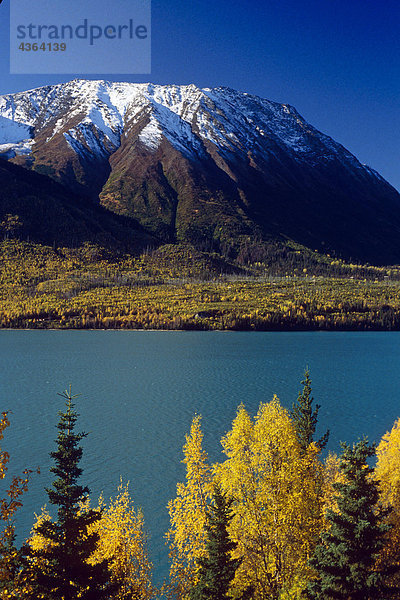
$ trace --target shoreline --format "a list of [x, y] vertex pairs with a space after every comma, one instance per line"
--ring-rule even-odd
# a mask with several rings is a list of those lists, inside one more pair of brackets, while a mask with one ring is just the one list
[[12, 328], [0, 328], [0, 334], [4, 331], [24, 331], [29, 332], [34, 331], [47, 332], [45, 331], [60, 332], [94, 332], [98, 331], [107, 332], [123, 332], [127, 333], [132, 332], [166, 332], [189, 333], [193, 332], [202, 333], [400, 333], [400, 329], [394, 329], [372, 328], [368, 329], [364, 328], [342, 328], [318, 329], [314, 328], [304, 329], [295, 328], [283, 329], [219, 329], [215, 328], [203, 329], [190, 328], [182, 329], [166, 329], [136, 328], [49, 328], [36, 328], [18, 327]]

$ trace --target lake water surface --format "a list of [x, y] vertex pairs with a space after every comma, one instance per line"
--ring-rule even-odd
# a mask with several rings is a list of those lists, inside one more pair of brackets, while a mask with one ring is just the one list
[[340, 440], [352, 442], [366, 433], [371, 441], [378, 441], [400, 414], [400, 333], [297, 332], [293, 333], [69, 331], [1, 331], [0, 336], [0, 410], [10, 410], [11, 427], [6, 431], [2, 447], [11, 454], [10, 473], [19, 473], [23, 468], [40, 466], [42, 474], [34, 477], [17, 520], [19, 540], [27, 536], [33, 521], [33, 515], [48, 500], [43, 488], [51, 483], [49, 451], [53, 450], [59, 410], [64, 408], [63, 401], [57, 394], [71, 384], [73, 393], [81, 393], [76, 405], [80, 416], [77, 430], [90, 432], [83, 443], [84, 449], [82, 484], [89, 486], [95, 501], [102, 490], [106, 498], [114, 494], [120, 478], [128, 480], [135, 505], [142, 506], [151, 540], [150, 545], [157, 583], [167, 574], [167, 552], [162, 536], [168, 527], [167, 501], [175, 496], [176, 483], [184, 478], [181, 450], [194, 413], [203, 415], [204, 444], [212, 462], [221, 459], [219, 439], [229, 429], [238, 405], [243, 402], [251, 413], [255, 413], [260, 402], [269, 401], [276, 392], [283, 405], [290, 407], [301, 387], [300, 382], [307, 365], [311, 372], [314, 399], [321, 405], [319, 434], [331, 429], [329, 448], [338, 452]]

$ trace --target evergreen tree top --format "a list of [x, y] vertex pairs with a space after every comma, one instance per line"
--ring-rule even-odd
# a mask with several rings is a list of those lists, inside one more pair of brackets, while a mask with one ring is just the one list
[[79, 485], [78, 480], [83, 472], [79, 465], [84, 450], [78, 444], [87, 435], [85, 432], [75, 433], [74, 428], [79, 415], [75, 410], [73, 401], [79, 395], [71, 395], [71, 387], [60, 395], [65, 401], [67, 410], [59, 411], [60, 419], [57, 426], [58, 434], [56, 442], [58, 448], [49, 455], [54, 459], [55, 465], [50, 469], [57, 477], [51, 488], [46, 489], [50, 503], [58, 506], [58, 516], [60, 523], [77, 514], [79, 503], [85, 500], [90, 491], [88, 487]]
[[[304, 378], [301, 382], [303, 389], [298, 395], [296, 402], [292, 406], [290, 414], [294, 422], [298, 440], [303, 453], [307, 451], [308, 446], [313, 442], [318, 420], [318, 414], [321, 406], [317, 403], [314, 410], [313, 405], [314, 399], [311, 394], [312, 392], [310, 373], [307, 367], [304, 374]], [[316, 446], [321, 450], [326, 446], [329, 438], [329, 430], [316, 442]]]
[[376, 568], [378, 555], [383, 545], [383, 538], [388, 529], [382, 518], [387, 515], [378, 508], [379, 495], [376, 482], [371, 476], [374, 469], [366, 462], [375, 455], [375, 444], [369, 445], [365, 437], [352, 446], [342, 443], [342, 453], [340, 468], [345, 476], [344, 482], [335, 483], [337, 510], [328, 509], [326, 513], [328, 528], [321, 535], [321, 539], [310, 562], [311, 566], [316, 570], [317, 578], [309, 583], [308, 596], [311, 600], [377, 600], [386, 597], [385, 572]]
[[46, 519], [35, 528], [35, 533], [42, 537], [45, 542], [43, 549], [32, 549], [29, 554], [39, 560], [34, 565], [34, 591], [37, 597], [55, 600], [98, 600], [107, 599], [118, 586], [111, 583], [108, 560], [91, 565], [88, 560], [96, 549], [99, 538], [98, 533], [90, 532], [90, 526], [101, 518], [101, 511], [90, 509], [85, 509], [82, 505], [89, 493], [89, 488], [78, 483], [82, 470], [79, 466], [83, 451], [79, 444], [87, 433], [75, 433], [74, 429], [78, 417], [73, 402], [77, 395], [73, 396], [70, 389], [59, 395], [65, 400], [66, 408], [59, 413], [57, 449], [50, 454], [56, 464], [50, 470], [57, 476], [50, 489], [46, 489], [50, 502], [57, 507], [57, 520]]

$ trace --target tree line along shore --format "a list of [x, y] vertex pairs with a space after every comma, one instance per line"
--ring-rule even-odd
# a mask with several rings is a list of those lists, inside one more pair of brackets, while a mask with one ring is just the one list
[[353, 265], [331, 259], [291, 253], [291, 263], [287, 256], [268, 263], [254, 262], [250, 264], [229, 263], [209, 254], [196, 251], [187, 245], [168, 246], [136, 256], [112, 254], [103, 248], [88, 244], [76, 249], [58, 249], [11, 239], [0, 242], [0, 328], [57, 329], [147, 329], [280, 331], [285, 330], [372, 330], [393, 331], [400, 330], [400, 271], [396, 268]]

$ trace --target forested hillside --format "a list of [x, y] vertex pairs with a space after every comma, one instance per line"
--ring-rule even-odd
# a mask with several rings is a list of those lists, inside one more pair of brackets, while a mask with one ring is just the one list
[[[400, 270], [396, 267], [377, 267], [348, 263], [298, 247], [260, 246], [259, 260], [254, 260], [255, 244], [243, 246], [241, 255], [235, 259], [225, 259], [214, 253], [201, 252], [189, 245], [167, 245], [135, 255], [87, 243], [77, 248], [54, 248], [9, 238], [0, 243], [0, 328], [62, 328], [85, 329], [92, 328], [228, 330], [400, 330]], [[2, 225], [9, 228], [10, 222], [6, 221]]]

